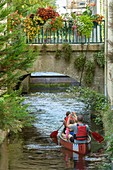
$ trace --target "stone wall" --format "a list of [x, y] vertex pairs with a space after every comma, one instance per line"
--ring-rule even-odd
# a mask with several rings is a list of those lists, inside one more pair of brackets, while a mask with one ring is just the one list
[[[81, 45], [73, 44], [71, 45], [72, 49], [72, 54], [70, 62], [66, 62], [64, 58], [61, 55], [59, 59], [56, 59], [55, 55], [57, 50], [62, 50], [62, 46], [61, 44], [57, 45], [51, 45], [53, 44], [47, 45], [47, 44], [45, 45], [32, 45], [30, 46], [35, 46], [35, 48], [39, 48], [40, 53], [38, 54], [37, 59], [34, 63], [33, 68], [29, 70], [31, 71], [29, 72], [55, 72], [63, 74], [72, 78], [79, 82], [80, 82], [81, 74], [81, 72], [78, 72], [75, 65], [74, 64], [75, 59], [82, 54], [83, 54], [86, 56], [87, 60], [93, 60], [93, 55], [97, 52], [101, 51], [103, 44], [97, 45], [98, 44]], [[92, 84], [91, 88], [92, 88], [100, 92], [102, 92], [104, 88], [104, 76], [103, 69], [99, 68], [99, 67], [97, 64], [95, 71], [94, 82], [92, 82]], [[82, 80], [82, 85], [84, 85], [84, 83]]]

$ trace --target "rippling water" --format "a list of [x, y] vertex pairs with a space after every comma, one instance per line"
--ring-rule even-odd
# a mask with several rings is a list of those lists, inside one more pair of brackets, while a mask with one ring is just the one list
[[70, 96], [66, 93], [35, 93], [33, 94], [27, 95], [24, 103], [29, 103], [29, 111], [36, 116], [36, 120], [32, 127], [24, 129], [24, 131], [17, 137], [12, 137], [4, 142], [0, 150], [1, 157], [0, 158], [0, 170], [63, 170], [67, 169], [72, 170], [76, 169], [77, 170], [89, 170], [87, 169], [95, 170], [95, 167], [99, 170], [98, 167], [101, 161], [104, 161], [104, 157], [100, 157], [98, 154], [98, 151], [102, 146], [93, 140], [92, 144], [93, 148], [91, 154], [84, 157], [78, 157], [78, 155], [68, 151], [64, 149], [59, 145], [53, 142], [50, 138], [50, 133], [55, 130], [56, 130], [62, 125], [65, 115], [66, 111], [76, 111], [78, 115], [80, 113], [85, 114], [91, 128], [93, 128], [90, 119], [89, 121], [89, 116], [84, 110], [84, 103], [78, 102], [76, 98], [72, 95]]
[[37, 120], [34, 126], [38, 128], [38, 130], [39, 130], [47, 135], [49, 135], [51, 131], [55, 130], [53, 129], [58, 129], [61, 125], [65, 116], [65, 113], [68, 111], [76, 111], [78, 115], [79, 112], [84, 113], [84, 104], [81, 102], [76, 102], [78, 101], [74, 98], [68, 97], [70, 96], [66, 93], [36, 93], [35, 95], [33, 94], [29, 95], [31, 96], [26, 97], [26, 99], [25, 103], [30, 103], [30, 105], [29, 109], [33, 112], [35, 113]]

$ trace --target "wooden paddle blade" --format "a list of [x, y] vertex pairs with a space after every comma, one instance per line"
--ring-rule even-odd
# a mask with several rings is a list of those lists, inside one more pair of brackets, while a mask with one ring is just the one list
[[100, 143], [104, 141], [104, 139], [99, 133], [95, 132], [91, 132], [93, 138]]
[[58, 139], [59, 138], [56, 137], [52, 138], [52, 141], [58, 145]]
[[53, 138], [57, 137], [58, 133], [58, 129], [57, 131], [53, 131], [50, 135], [51, 138]]

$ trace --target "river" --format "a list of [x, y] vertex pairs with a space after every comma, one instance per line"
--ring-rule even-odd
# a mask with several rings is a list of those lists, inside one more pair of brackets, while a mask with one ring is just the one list
[[[36, 93], [32, 93], [25, 96], [24, 104], [29, 102], [29, 109], [31, 113], [35, 115], [36, 119], [32, 126], [33, 127], [25, 128], [19, 135], [15, 136], [9, 136], [0, 147], [0, 170], [68, 170], [99, 170], [101, 169], [100, 165], [106, 161], [104, 156], [101, 153], [103, 146], [96, 141], [92, 139], [92, 150], [90, 154], [83, 157], [79, 157], [78, 155], [63, 149], [60, 145], [53, 142], [50, 137], [51, 132], [55, 131], [62, 125], [65, 115], [66, 111], [74, 111], [78, 114], [81, 113], [85, 115], [87, 122], [92, 130], [97, 130], [101, 133], [101, 128], [97, 129], [99, 128], [90, 119], [89, 113], [84, 112], [84, 103], [78, 102], [76, 98], [72, 95], [71, 96], [65, 92], [57, 93], [50, 93], [38, 92]], [[58, 131], [60, 132], [62, 128]]]

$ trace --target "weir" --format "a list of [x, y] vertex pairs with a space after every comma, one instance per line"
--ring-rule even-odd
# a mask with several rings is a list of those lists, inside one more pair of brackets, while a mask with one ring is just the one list
[[[63, 74], [63, 75], [71, 78], [80, 83], [81, 77], [82, 79], [81, 85], [87, 86], [84, 81], [85, 76], [86, 76], [84, 72], [83, 75], [81, 69], [79, 72], [77, 69], [77, 65], [75, 64], [75, 60], [80, 57], [83, 56], [85, 57], [87, 61], [93, 62], [95, 65], [95, 69], [94, 76], [92, 80], [92, 84], [89, 86], [99, 92], [103, 92], [104, 86], [104, 71], [102, 67], [98, 67], [100, 66], [97, 64], [95, 64], [95, 60], [94, 56], [100, 52], [104, 46], [104, 44], [102, 43], [100, 44], [80, 44], [72, 44], [70, 45], [72, 50], [71, 53], [70, 59], [67, 61], [65, 58], [67, 52], [68, 54], [68, 48], [65, 52], [63, 49], [63, 44], [57, 44], [59, 45], [51, 44], [32, 44], [31, 43], [30, 48], [38, 48], [39, 50], [39, 54], [37, 54], [37, 58], [33, 65], [33, 66], [30, 70], [29, 67], [27, 71], [30, 74], [34, 72], [51, 72]], [[23, 89], [24, 92], [28, 92], [30, 87], [30, 83], [32, 84], [30, 80], [32, 76], [28, 76], [22, 83]], [[59, 57], [57, 56], [56, 58], [56, 55], [59, 50]], [[86, 63], [85, 62], [84, 70], [85, 72], [86, 64]], [[36, 81], [36, 77], [35, 76], [35, 80], [31, 79], [34, 81]], [[47, 81], [45, 81], [46, 83], [47, 85]]]

